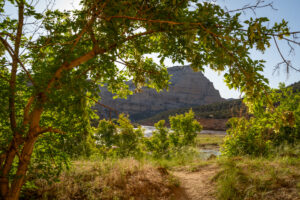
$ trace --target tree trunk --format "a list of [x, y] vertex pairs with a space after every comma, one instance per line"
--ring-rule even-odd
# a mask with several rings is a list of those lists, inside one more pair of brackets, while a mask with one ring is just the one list
[[[34, 147], [34, 145], [38, 138], [38, 133], [40, 129], [39, 127], [40, 117], [43, 111], [43, 108], [37, 105], [34, 109], [31, 114], [31, 118], [29, 123], [30, 125], [28, 133], [22, 149], [21, 156], [17, 151], [17, 147], [23, 143], [23, 139], [18, 137], [18, 134], [13, 136], [14, 137], [8, 149], [5, 162], [1, 169], [0, 182], [0, 194], [3, 200], [18, 200], [22, 186], [24, 183], [25, 178], [28, 166], [30, 164], [30, 160]], [[18, 168], [11, 185], [9, 188], [9, 173], [11, 169], [13, 161], [17, 154], [19, 158]]]
[[28, 166], [30, 163], [31, 154], [32, 154], [34, 147], [35, 142], [37, 141], [37, 137], [34, 137], [27, 140], [24, 145], [21, 156], [19, 160], [18, 168], [11, 186], [11, 188], [7, 197], [6, 196], [6, 200], [17, 200], [19, 197], [22, 186], [24, 183], [25, 178]]
[[5, 158], [3, 165], [2, 167], [1, 165], [0, 183], [0, 197], [4, 197], [8, 194], [9, 188], [9, 173], [15, 157], [17, 152], [16, 151], [16, 146], [20, 145], [19, 144], [15, 144], [14, 139], [13, 139], [9, 145], [7, 152], [4, 154]]

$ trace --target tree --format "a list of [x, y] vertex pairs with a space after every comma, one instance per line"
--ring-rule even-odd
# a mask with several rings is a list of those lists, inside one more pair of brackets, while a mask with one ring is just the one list
[[[35, 145], [43, 136], [68, 138], [70, 134], [78, 134], [88, 131], [89, 127], [90, 106], [98, 99], [99, 84], [104, 84], [119, 97], [123, 97], [131, 93], [124, 81], [131, 77], [137, 89], [146, 86], [155, 88], [159, 91], [168, 86], [169, 78], [167, 71], [163, 64], [165, 58], [170, 58], [174, 62], [188, 61], [195, 70], [203, 70], [203, 66], [207, 65], [214, 70], [222, 71], [227, 69], [226, 80], [230, 87], [239, 88], [247, 96], [246, 100], [250, 101], [264, 94], [267, 81], [260, 73], [263, 69], [263, 61], [252, 60], [249, 56], [249, 50], [255, 47], [262, 52], [266, 49], [272, 36], [284, 38], [291, 34], [285, 21], [268, 29], [264, 24], [269, 20], [265, 18], [250, 19], [243, 24], [239, 19], [240, 13], [225, 11], [217, 5], [205, 2], [169, 0], [133, 0], [129, 1], [111, 0], [82, 0], [80, 9], [64, 12], [48, 9], [43, 12], [36, 11], [34, 5], [24, 0], [1, 0], [0, 5], [1, 20], [0, 25], [0, 53], [1, 57], [0, 80], [1, 95], [0, 118], [1, 147], [0, 152], [0, 194], [3, 199], [17, 199], [26, 178], [26, 174]], [[157, 53], [161, 62], [159, 66], [146, 54]], [[17, 16], [9, 15], [6, 4], [11, 4], [17, 11]], [[124, 64], [124, 69], [119, 69], [115, 63]]]

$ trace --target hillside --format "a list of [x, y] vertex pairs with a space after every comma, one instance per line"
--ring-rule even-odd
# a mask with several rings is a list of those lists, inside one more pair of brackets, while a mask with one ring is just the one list
[[[241, 99], [229, 99], [229, 100], [206, 105], [196, 106], [170, 110], [159, 113], [151, 117], [138, 121], [138, 123], [145, 125], [152, 125], [158, 121], [162, 119], [168, 121], [168, 117], [174, 115], [178, 114], [182, 114], [186, 112], [192, 108], [198, 121], [203, 125], [205, 129], [215, 129], [220, 130], [218, 129], [224, 130], [226, 127], [226, 123], [229, 118], [238, 116], [245, 115], [246, 111], [246, 107], [243, 104]], [[300, 92], [300, 81], [292, 84], [286, 87], [292, 87], [294, 92]]]
[[294, 92], [297, 92], [295, 91], [300, 92], [300, 81], [299, 81], [297, 82], [296, 82], [290, 85], [289, 87], [292, 87]]
[[221, 102], [213, 103], [213, 104], [197, 106], [171, 110], [160, 113], [152, 117], [138, 121], [141, 125], [152, 125], [158, 121], [162, 119], [168, 121], [169, 116], [178, 114], [182, 114], [186, 112], [192, 108], [195, 114], [195, 118], [204, 126], [204, 129], [225, 130], [226, 126], [227, 119], [232, 117], [244, 115], [246, 113], [246, 109], [243, 105], [241, 99], [236, 99], [234, 100], [230, 100]]
[[[143, 87], [142, 92], [133, 94], [126, 99], [112, 99], [113, 95], [104, 87], [101, 88], [101, 103], [110, 107], [118, 111], [118, 113], [125, 113], [130, 115], [131, 120], [135, 121], [147, 118], [164, 111], [182, 108], [209, 104], [224, 101], [221, 97], [218, 90], [216, 90], [211, 82], [204, 76], [202, 72], [195, 72], [188, 66], [177, 66], [168, 68], [168, 71], [171, 76], [169, 90], [158, 93], [153, 89]], [[99, 116], [108, 118], [108, 110], [98, 105], [94, 108], [97, 108]], [[130, 90], [134, 90], [134, 85], [129, 81]]]

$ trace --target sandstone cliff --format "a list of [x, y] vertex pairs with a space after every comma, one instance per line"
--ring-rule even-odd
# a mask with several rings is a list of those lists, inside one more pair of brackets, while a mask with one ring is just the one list
[[[200, 72], [195, 72], [188, 66], [177, 66], [175, 67], [168, 68], [168, 71], [171, 76], [169, 91], [165, 91], [158, 93], [153, 89], [145, 88], [139, 93], [130, 96], [126, 99], [112, 99], [112, 94], [105, 88], [101, 88], [101, 103], [109, 106], [115, 109], [120, 113], [126, 113], [130, 115], [132, 120], [136, 120], [148, 117], [163, 111], [179, 108], [185, 108], [200, 105], [208, 104], [224, 100], [220, 96], [219, 92], [215, 89], [212, 83]], [[95, 108], [99, 111], [98, 114], [103, 117], [108, 117], [108, 113], [106, 109], [98, 105]], [[129, 81], [130, 89], [134, 89], [133, 84]]]

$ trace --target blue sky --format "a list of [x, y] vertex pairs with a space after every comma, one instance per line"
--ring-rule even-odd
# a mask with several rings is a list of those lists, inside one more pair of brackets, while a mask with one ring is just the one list
[[[284, 19], [289, 22], [289, 26], [292, 31], [300, 31], [300, 14], [299, 10], [300, 6], [300, 0], [273, 0], [273, 4], [277, 11], [270, 8], [257, 9], [256, 14], [257, 17], [268, 17], [270, 20], [270, 27], [276, 22], [280, 22]], [[293, 70], [291, 70], [289, 74], [286, 73], [284, 67], [277, 73], [273, 74], [274, 67], [277, 63], [282, 62], [281, 58], [277, 50], [276, 50], [274, 42], [272, 40], [271, 47], [263, 54], [254, 50], [251, 53], [252, 58], [258, 59], [262, 59], [266, 61], [265, 66], [264, 72], [264, 76], [268, 78], [270, 83], [270, 87], [277, 88], [279, 83], [283, 82], [287, 85], [291, 84], [295, 82], [300, 81], [300, 73]], [[215, 87], [219, 90], [222, 97], [227, 98], [239, 98], [239, 92], [237, 91], [229, 90], [223, 81], [222, 73], [219, 75], [211, 70], [206, 70], [205, 75], [213, 82]], [[295, 48], [295, 55], [288, 56], [289, 52], [289, 49], [285, 42], [281, 41], [277, 41], [280, 47], [283, 54], [290, 60], [291, 60], [295, 67], [300, 68], [300, 47]], [[221, 0], [217, 1], [222, 5], [226, 4], [227, 8], [234, 9], [239, 8], [248, 3], [255, 2], [254, 0]], [[247, 12], [247, 15], [242, 17], [245, 19], [253, 16], [253, 12]]]
[[[300, 73], [292, 70], [287, 74], [283, 65], [281, 70], [274, 74], [273, 71], [274, 67], [277, 63], [282, 62], [281, 58], [278, 52], [275, 47], [273, 41], [270, 48], [263, 54], [255, 50], [251, 51], [252, 58], [257, 59], [262, 59], [266, 61], [263, 75], [269, 79], [270, 87], [277, 88], [279, 83], [284, 82], [287, 86], [295, 82], [300, 81]], [[270, 8], [264, 8], [256, 10], [256, 17], [268, 17], [270, 20], [269, 25], [272, 26], [275, 22], [279, 22], [283, 19], [289, 22], [289, 26], [292, 31], [300, 31], [300, 14], [299, 10], [300, 6], [300, 0], [273, 0], [273, 4], [277, 11]], [[204, 73], [207, 78], [214, 84], [215, 88], [219, 90], [222, 97], [225, 98], [239, 98], [240, 94], [239, 91], [231, 90], [228, 89], [223, 80], [223, 76], [224, 72], [220, 73], [213, 71], [206, 67]], [[290, 60], [291, 60], [294, 66], [300, 68], [300, 47], [295, 47], [295, 55], [288, 56], [289, 49], [285, 42], [281, 41], [277, 41], [280, 47], [283, 54]], [[222, 6], [226, 5], [229, 10], [240, 8], [244, 5], [251, 3], [252, 4], [256, 2], [256, 0], [218, 0], [215, 2]], [[65, 9], [70, 10], [77, 7], [78, 9], [78, 4], [79, 0], [57, 0], [55, 6], [57, 8], [63, 10]], [[254, 15], [250, 10], [241, 18], [244, 20]], [[166, 66], [170, 67], [176, 65], [180, 65], [176, 63], [174, 64], [169, 60], [165, 61]], [[49, 1], [49, 0], [41, 1], [39, 6], [43, 7], [42, 2]], [[153, 58], [158, 61], [154, 54]], [[268, 2], [272, 2], [272, 1], [266, 0], [264, 1]]]

